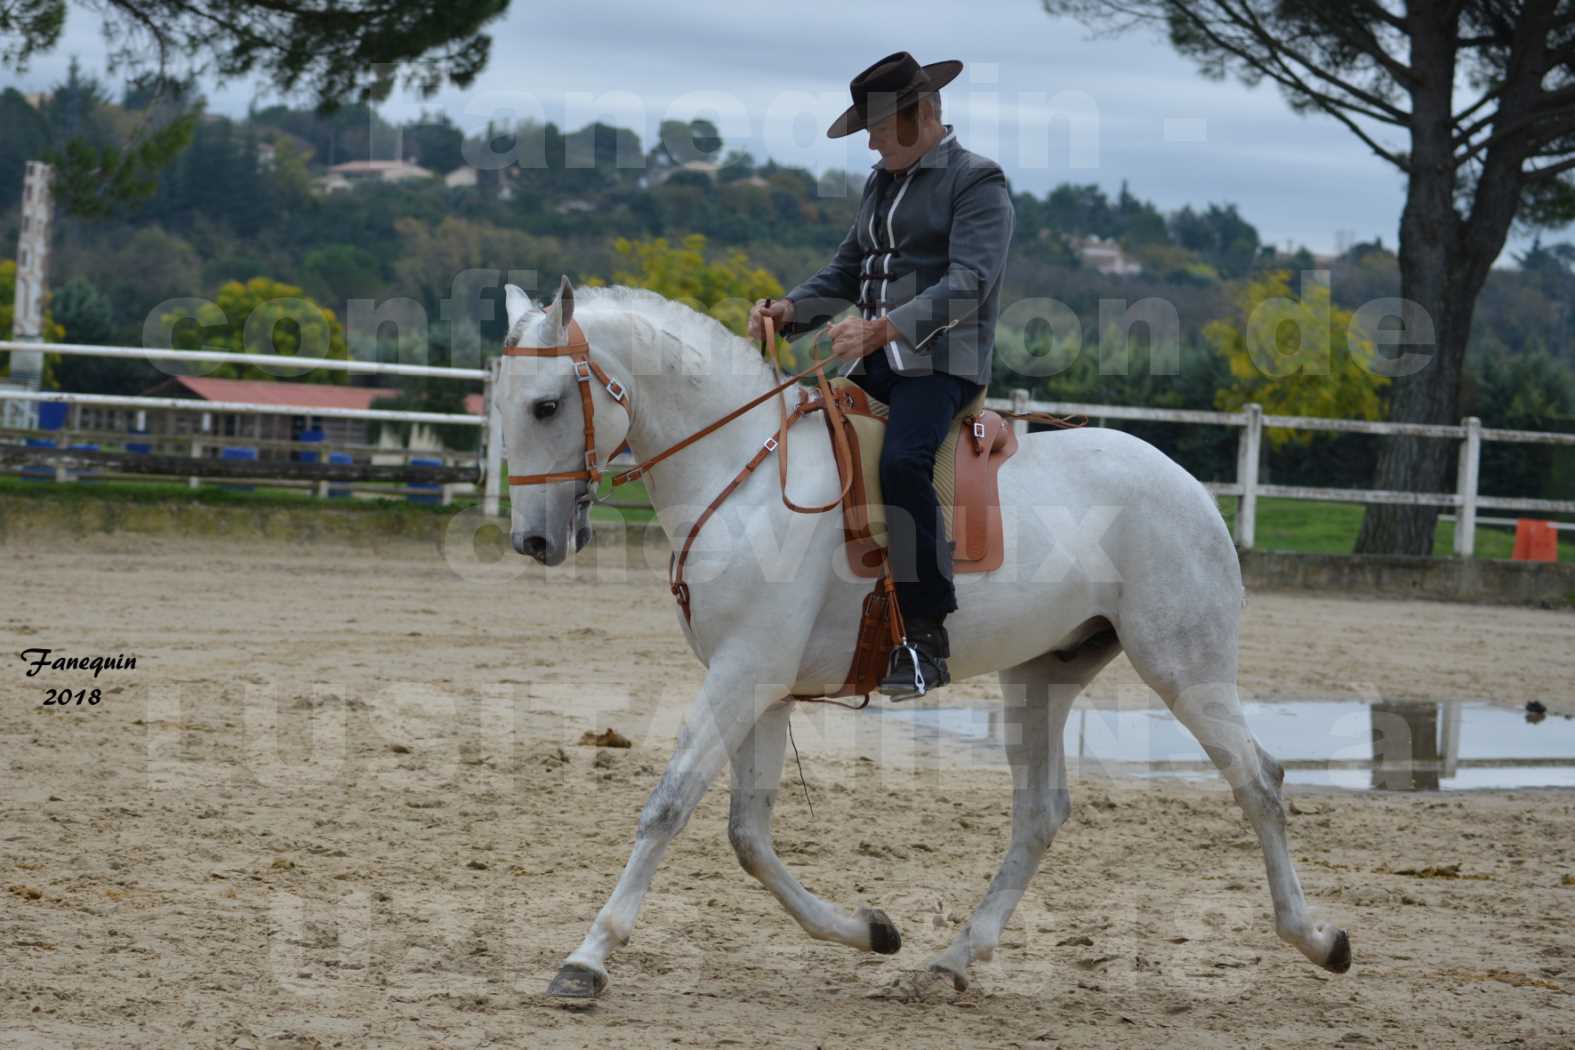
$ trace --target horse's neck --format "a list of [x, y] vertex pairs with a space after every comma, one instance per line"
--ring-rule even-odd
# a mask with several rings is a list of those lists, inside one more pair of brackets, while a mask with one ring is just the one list
[[[631, 450], [639, 462], [654, 456], [763, 393], [774, 384], [770, 371], [743, 354], [680, 348], [673, 335], [656, 326], [630, 326], [621, 343], [635, 351], [620, 364], [630, 383], [634, 423], [628, 438]], [[674, 524], [693, 521], [776, 430], [779, 418], [775, 400], [769, 400], [658, 464], [645, 479], [653, 506], [672, 537]], [[669, 345], [637, 346], [628, 333], [654, 327], [654, 338]], [[791, 389], [783, 394], [790, 412], [797, 398]]]

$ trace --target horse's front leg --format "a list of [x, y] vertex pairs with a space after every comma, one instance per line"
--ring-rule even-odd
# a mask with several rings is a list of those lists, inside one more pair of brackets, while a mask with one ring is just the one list
[[771, 829], [771, 815], [782, 773], [792, 702], [779, 702], [765, 712], [732, 755], [733, 782], [728, 834], [742, 868], [768, 888], [800, 926], [814, 939], [838, 942], [861, 950], [892, 954], [901, 948], [900, 934], [884, 912], [866, 907], [851, 913], [811, 893], [795, 877], [774, 851]]
[[685, 825], [717, 772], [764, 711], [786, 694], [786, 685], [761, 686], [759, 669], [743, 656], [736, 660], [721, 655], [712, 662], [706, 678], [686, 718], [667, 768], [639, 816], [635, 846], [612, 895], [597, 915], [584, 941], [567, 959], [547, 989], [550, 996], [582, 999], [600, 994], [607, 982], [605, 962], [611, 951], [627, 943], [644, 896], [669, 844]]

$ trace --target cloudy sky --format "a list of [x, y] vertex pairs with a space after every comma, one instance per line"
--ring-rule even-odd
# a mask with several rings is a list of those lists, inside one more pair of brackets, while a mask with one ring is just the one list
[[[1121, 183], [1167, 212], [1185, 204], [1234, 203], [1266, 242], [1332, 252], [1341, 236], [1395, 245], [1404, 187], [1399, 174], [1332, 118], [1295, 116], [1273, 86], [1207, 81], [1149, 30], [1095, 40], [1080, 23], [1045, 16], [1039, 0], [981, 0], [938, 7], [884, 0], [748, 5], [732, 0], [692, 0], [673, 6], [626, 0], [581, 0], [571, 7], [517, 3], [491, 30], [495, 40], [489, 68], [469, 90], [443, 92], [430, 101], [396, 96], [383, 111], [394, 121], [439, 107], [469, 131], [494, 118], [534, 116], [572, 129], [597, 118], [641, 130], [648, 147], [662, 119], [708, 116], [718, 124], [728, 147], [812, 169], [866, 170], [874, 158], [863, 135], [827, 141], [823, 130], [848, 103], [847, 80], [889, 51], [907, 49], [924, 62], [960, 58], [967, 69], [943, 94], [945, 117], [965, 146], [1000, 160], [1016, 190], [1041, 194], [1060, 182], [1097, 183], [1113, 196]], [[30, 92], [57, 83], [74, 53], [88, 70], [105, 73], [104, 48], [93, 20], [75, 5], [61, 46], [22, 75], [8, 74], [4, 80]], [[274, 100], [251, 83], [209, 86], [210, 108], [233, 115]], [[1529, 244], [1529, 237], [1513, 239], [1500, 264]], [[1378, 132], [1387, 145], [1401, 144], [1391, 127]], [[1569, 229], [1543, 239], [1571, 239]]]

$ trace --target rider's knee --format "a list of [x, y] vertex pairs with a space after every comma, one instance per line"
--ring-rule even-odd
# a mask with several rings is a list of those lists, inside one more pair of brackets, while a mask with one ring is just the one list
[[930, 450], [911, 448], [894, 448], [888, 446], [881, 451], [880, 471], [883, 487], [906, 481], [917, 480], [928, 482], [933, 471], [934, 455]]

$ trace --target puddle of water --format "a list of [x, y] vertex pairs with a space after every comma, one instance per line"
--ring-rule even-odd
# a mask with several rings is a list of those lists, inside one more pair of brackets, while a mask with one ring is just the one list
[[[1247, 721], [1263, 747], [1285, 767], [1287, 783], [1340, 788], [1421, 791], [1575, 786], [1575, 720], [1552, 715], [1532, 725], [1523, 713], [1482, 702], [1374, 703], [1363, 701], [1244, 702]], [[1102, 710], [1078, 705], [1069, 716], [1064, 741], [1069, 771], [1148, 777], [1214, 778], [1217, 774], [1193, 736], [1166, 710]], [[920, 739], [963, 741], [999, 748], [1007, 725], [1002, 708], [883, 707], [880, 715], [909, 722]]]

